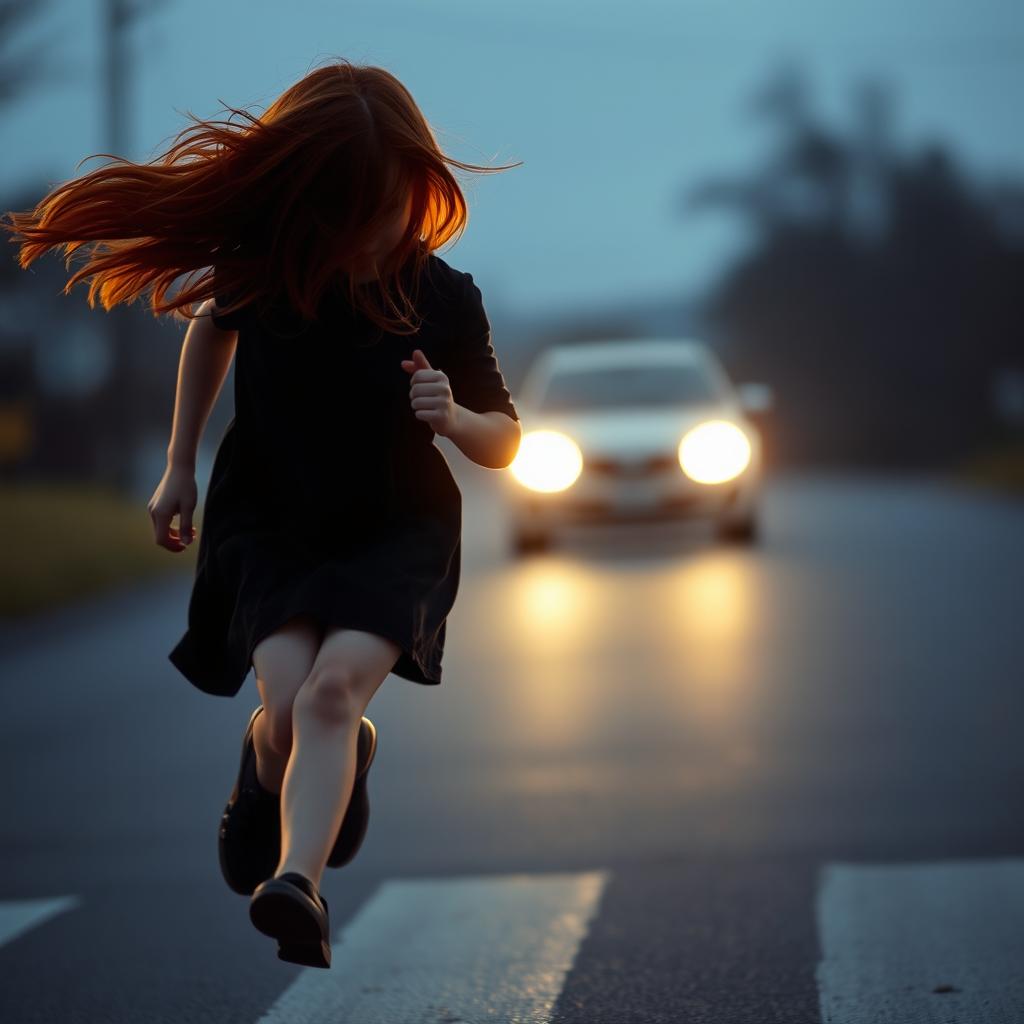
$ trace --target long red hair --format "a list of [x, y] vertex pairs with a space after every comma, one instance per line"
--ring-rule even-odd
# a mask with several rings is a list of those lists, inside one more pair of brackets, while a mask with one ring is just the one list
[[[91, 278], [87, 301], [94, 308], [97, 295], [106, 311], [149, 290], [152, 313], [192, 319], [192, 304], [219, 295], [232, 297], [225, 311], [270, 298], [282, 298], [306, 320], [313, 320], [324, 292], [344, 283], [351, 304], [385, 330], [409, 335], [416, 332], [414, 297], [402, 285], [407, 270], [415, 287], [430, 253], [463, 232], [468, 216], [464, 195], [447, 165], [487, 174], [519, 165], [488, 167], [460, 162], [442, 152], [426, 119], [404, 85], [387, 70], [338, 59], [311, 72], [283, 92], [260, 117], [226, 105], [246, 123], [196, 118], [157, 159], [143, 165], [121, 159], [55, 187], [31, 212], [8, 212], [3, 228], [18, 235], [20, 266], [25, 268], [51, 248], [65, 247], [67, 269], [73, 252], [87, 246], [88, 260], [67, 280], [64, 295], [82, 278]], [[411, 215], [402, 239], [378, 267], [378, 280], [355, 283], [350, 270], [375, 234], [411, 198]], [[183, 274], [189, 275], [174, 296], [168, 297], [170, 286]]]

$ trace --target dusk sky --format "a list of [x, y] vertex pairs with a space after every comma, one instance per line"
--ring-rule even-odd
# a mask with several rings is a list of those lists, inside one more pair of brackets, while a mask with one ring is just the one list
[[[768, 143], [767, 129], [745, 110], [751, 96], [783, 59], [797, 59], [806, 70], [818, 108], [830, 122], [847, 122], [852, 88], [866, 75], [881, 74], [896, 90], [895, 133], [899, 142], [915, 146], [931, 139], [946, 141], [966, 166], [980, 176], [1024, 173], [1024, 143], [1019, 108], [1024, 88], [1024, 6], [1013, 0], [978, 0], [970, 5], [942, 0], [861, 0], [840, 4], [809, 0], [634, 0], [630, 5], [578, 0], [525, 0], [502, 6], [467, 1], [342, 3], [167, 0], [133, 28], [137, 59], [130, 159], [148, 160], [187, 123], [185, 110], [202, 117], [221, 116], [220, 101], [258, 112], [317, 63], [333, 56], [387, 67], [409, 87], [450, 155], [481, 165], [524, 161], [523, 166], [493, 175], [457, 174], [466, 187], [471, 217], [463, 240], [439, 253], [455, 267], [472, 271], [492, 311], [531, 313], [695, 293], [743, 243], [738, 228], [725, 213], [679, 214], [676, 197], [710, 175], [739, 173], [750, 167]], [[100, 88], [99, 5], [95, 0], [55, 0], [51, 14], [24, 31], [20, 47], [42, 39], [63, 78], [21, 96], [3, 111], [6, 156], [0, 175], [6, 189], [38, 179], [52, 184], [101, 165], [99, 159], [75, 166], [85, 155], [105, 151]]]

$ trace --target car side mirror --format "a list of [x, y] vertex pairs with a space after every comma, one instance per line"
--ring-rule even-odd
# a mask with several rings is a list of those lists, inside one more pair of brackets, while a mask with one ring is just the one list
[[737, 386], [736, 390], [743, 410], [750, 413], [762, 413], [770, 411], [773, 407], [774, 401], [772, 389], [769, 385], [758, 382], [746, 382]]

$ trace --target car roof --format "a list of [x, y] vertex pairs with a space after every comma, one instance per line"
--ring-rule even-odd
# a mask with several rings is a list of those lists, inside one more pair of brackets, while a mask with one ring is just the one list
[[636, 338], [614, 339], [550, 346], [537, 358], [546, 373], [625, 366], [706, 363], [711, 352], [705, 344], [697, 340], [665, 337], [667, 338]]

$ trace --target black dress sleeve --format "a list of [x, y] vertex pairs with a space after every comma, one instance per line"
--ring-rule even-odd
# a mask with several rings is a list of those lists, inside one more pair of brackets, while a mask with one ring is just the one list
[[214, 301], [215, 305], [211, 309], [211, 322], [221, 330], [238, 330], [243, 324], [248, 307], [244, 307], [225, 313], [218, 313], [217, 309], [224, 309], [230, 302], [230, 296], [224, 292], [216, 295]]
[[450, 382], [455, 402], [475, 412], [501, 411], [514, 420], [519, 420], [492, 345], [490, 324], [483, 305], [481, 292], [468, 271], [464, 276], [464, 290], [460, 313], [449, 365], [445, 370]]
[[[221, 330], [238, 330], [244, 322], [249, 309], [249, 304], [226, 313], [219, 313], [218, 310], [224, 310], [232, 300], [232, 293], [219, 287], [215, 292], [214, 305], [211, 309], [211, 322]], [[217, 285], [216, 268], [214, 274], [214, 284]]]

